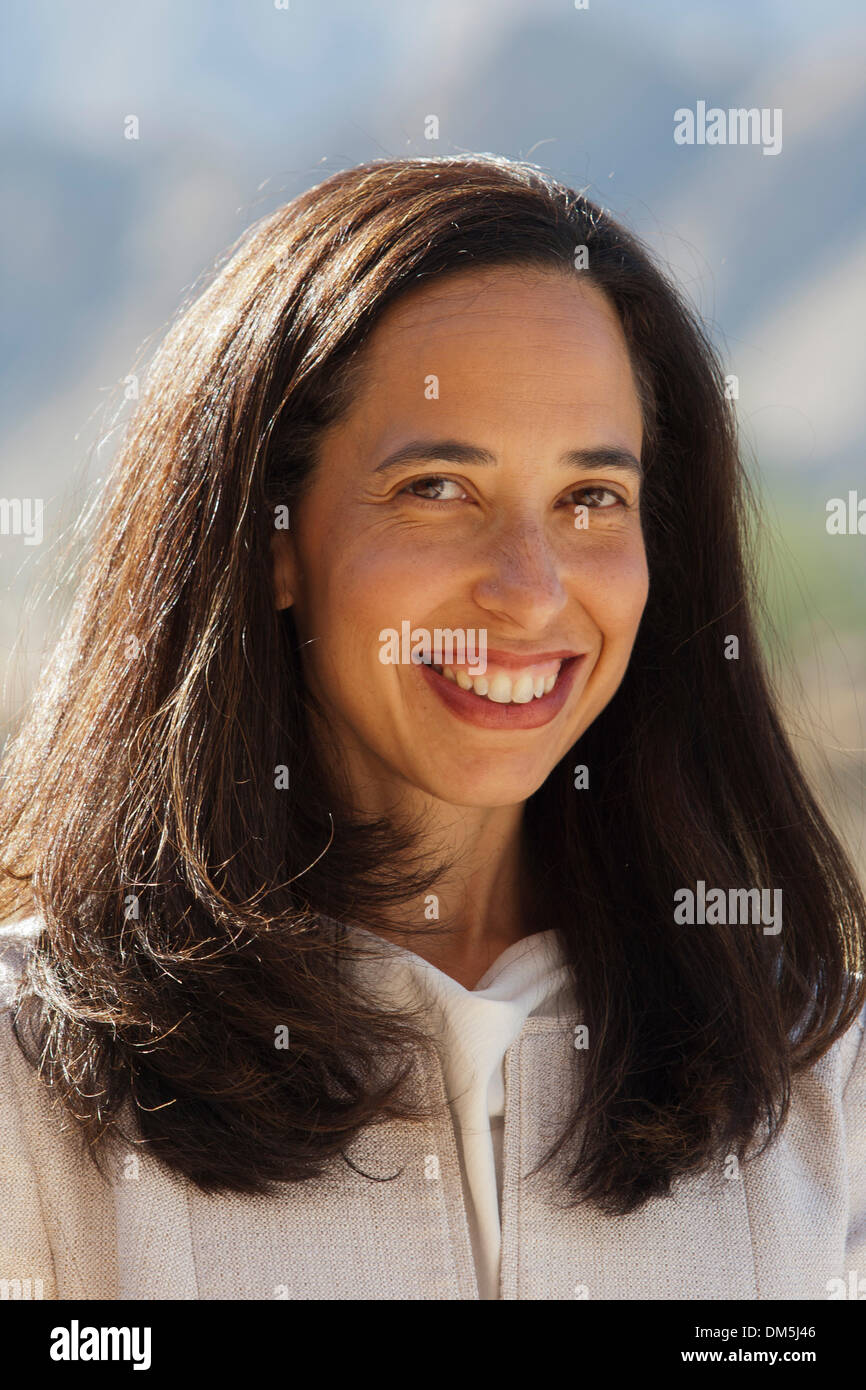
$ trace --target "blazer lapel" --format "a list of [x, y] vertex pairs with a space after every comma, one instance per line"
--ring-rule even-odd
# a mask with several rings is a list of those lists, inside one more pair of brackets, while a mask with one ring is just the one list
[[389, 1122], [366, 1128], [346, 1150], [351, 1163], [336, 1158], [320, 1178], [280, 1186], [274, 1196], [213, 1195], [179, 1184], [150, 1158], [140, 1160], [137, 1180], [115, 1187], [120, 1244], [130, 1253], [121, 1270], [122, 1297], [296, 1300], [477, 1300], [478, 1294], [455, 1139], [445, 1103], [441, 1069], [418, 1067], [419, 1083], [441, 1108], [434, 1119], [415, 1123]]
[[561, 1155], [533, 1178], [528, 1176], [563, 1129], [570, 1110], [576, 1105], [581, 1055], [573, 1049], [576, 1014], [567, 1018], [530, 1018], [506, 1057], [506, 1101], [502, 1198], [503, 1232], [500, 1296], [504, 1299], [753, 1299], [758, 1297], [744, 1181], [714, 1174], [683, 1184], [676, 1197], [653, 1200], [628, 1217], [608, 1218], [586, 1203], [571, 1209], [555, 1179], [564, 1169]]

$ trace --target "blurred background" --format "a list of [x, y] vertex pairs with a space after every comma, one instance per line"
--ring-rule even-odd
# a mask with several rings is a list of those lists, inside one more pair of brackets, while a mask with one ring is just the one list
[[[341, 168], [376, 157], [491, 152], [531, 160], [597, 200], [642, 237], [692, 300], [738, 386], [737, 406], [746, 462], [762, 509], [762, 582], [772, 622], [765, 635], [797, 748], [819, 786], [827, 810], [866, 877], [866, 534], [827, 534], [827, 502], [866, 494], [866, 187], [862, 175], [866, 125], [866, 13], [860, 0], [728, 0], [592, 0], [581, 10], [570, 0], [138, 0], [134, 6], [87, 0], [65, 8], [47, 0], [4, 0], [0, 96], [6, 199], [0, 228], [4, 303], [0, 498], [42, 497], [44, 539], [28, 546], [21, 535], [0, 534], [0, 738], [5, 738], [37, 674], [50, 628], [69, 601], [56, 567], [74, 519], [98, 489], [132, 401], [116, 414], [125, 379], [152, 350], [195, 281], [251, 222]], [[782, 151], [765, 155], [760, 145], [677, 145], [673, 137], [676, 109], [709, 106], [782, 109]], [[426, 139], [430, 116], [438, 117], [438, 140]]]

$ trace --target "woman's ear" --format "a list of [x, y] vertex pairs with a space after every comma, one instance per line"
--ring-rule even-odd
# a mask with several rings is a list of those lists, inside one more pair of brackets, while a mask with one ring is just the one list
[[294, 539], [288, 530], [278, 530], [271, 536], [271, 551], [273, 563], [273, 585], [276, 610], [281, 610], [291, 607], [296, 600], [298, 589], [298, 575], [297, 560]]

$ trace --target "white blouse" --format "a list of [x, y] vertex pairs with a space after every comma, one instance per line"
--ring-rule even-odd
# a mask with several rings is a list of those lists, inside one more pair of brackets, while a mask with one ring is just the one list
[[530, 1015], [554, 1015], [562, 1008], [573, 1007], [569, 973], [556, 930], [551, 929], [523, 938], [502, 953], [471, 991], [414, 953], [377, 937], [377, 944], [385, 948], [386, 956], [364, 964], [365, 978], [384, 1002], [394, 1005], [427, 1005], [425, 1020], [439, 1046], [447, 1094], [455, 1128], [480, 1298], [485, 1300], [498, 1299], [501, 1236], [500, 1201], [505, 1094], [503, 1058]]

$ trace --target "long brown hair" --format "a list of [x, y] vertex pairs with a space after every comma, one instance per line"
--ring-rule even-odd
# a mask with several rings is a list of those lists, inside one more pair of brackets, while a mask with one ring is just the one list
[[[257, 1191], [316, 1174], [372, 1119], [423, 1113], [406, 1083], [414, 1049], [429, 1045], [415, 1018], [385, 1013], [343, 968], [341, 921], [372, 925], [384, 905], [416, 903], [437, 877], [409, 828], [361, 822], [327, 784], [312, 740], [293, 615], [274, 611], [270, 545], [276, 507], [297, 501], [316, 464], [317, 437], [350, 403], [366, 335], [394, 298], [432, 276], [497, 264], [551, 265], [586, 278], [607, 294], [624, 327], [645, 413], [643, 516], [651, 590], [628, 670], [615, 697], [526, 805], [525, 828], [545, 923], [557, 928], [573, 969], [581, 1019], [590, 1031], [578, 1107], [555, 1148], [568, 1156], [568, 1191], [612, 1213], [628, 1212], [724, 1155], [774, 1138], [789, 1109], [792, 1075], [827, 1051], [863, 1005], [864, 901], [854, 870], [805, 781], [783, 729], [758, 639], [749, 491], [720, 359], [686, 301], [641, 244], [601, 208], [528, 163], [476, 156], [378, 161], [336, 174], [255, 225], [163, 341], [105, 490], [74, 605], [21, 728], [6, 750], [0, 825], [0, 916], [37, 912], [42, 921], [17, 1022], [19, 1040], [82, 1126], [95, 1155], [128, 1101], [156, 1154], [205, 1190]], [[676, 925], [673, 893], [698, 882], [783, 889], [784, 926], [777, 936], [739, 925]], [[590, 767], [589, 788], [576, 794], [571, 774], [576, 761]], [[724, 660], [724, 638], [738, 635], [739, 660]], [[289, 1029], [289, 1051], [274, 1048], [278, 1026]]]

